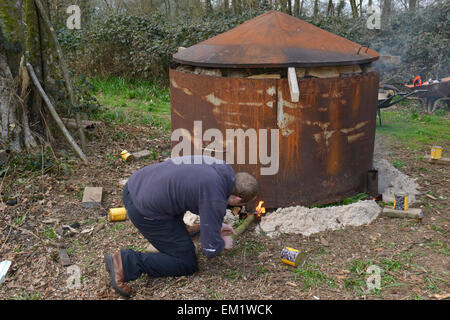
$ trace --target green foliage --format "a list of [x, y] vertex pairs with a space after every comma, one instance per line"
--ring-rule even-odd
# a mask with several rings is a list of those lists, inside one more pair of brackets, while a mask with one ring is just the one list
[[314, 205], [308, 207], [310, 208], [321, 208], [337, 206], [347, 205], [358, 202], [358, 201], [363, 200], [365, 200], [370, 196], [366, 193], [358, 193], [357, 195], [350, 197], [348, 197], [343, 200], [339, 202], [329, 204], [321, 205]]
[[[59, 40], [71, 58], [72, 64], [78, 72], [91, 76], [117, 76], [136, 79], [155, 79], [167, 81], [168, 70], [172, 61], [172, 56], [180, 46], [187, 47], [224, 32], [273, 8], [264, 4], [254, 8], [247, 8], [240, 14], [235, 14], [230, 11], [221, 11], [217, 9], [213, 12], [207, 12], [197, 17], [186, 15], [171, 19], [161, 14], [137, 16], [116, 15], [100, 16], [95, 19], [85, 28], [75, 31], [62, 26], [58, 32]], [[447, 76], [450, 72], [450, 65], [448, 13], [450, 8], [450, 2], [444, 1], [429, 6], [414, 13], [408, 11], [404, 12], [394, 13], [388, 21], [382, 19], [382, 30], [370, 30], [366, 28], [367, 16], [355, 19], [346, 15], [313, 18], [309, 16], [301, 16], [300, 18], [319, 27], [359, 43], [368, 45], [382, 54], [400, 55], [403, 63], [396, 68], [384, 70], [384, 78], [401, 83], [410, 82], [415, 75], [420, 74], [424, 79]]]

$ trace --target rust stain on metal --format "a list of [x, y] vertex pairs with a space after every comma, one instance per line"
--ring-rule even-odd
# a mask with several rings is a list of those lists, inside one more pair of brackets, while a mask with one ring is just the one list
[[372, 62], [379, 58], [379, 54], [373, 50], [351, 41], [326, 31], [295, 17], [276, 11], [270, 11], [246, 22], [227, 32], [223, 33], [176, 53], [173, 57], [175, 62], [196, 66], [211, 67], [248, 68], [271, 67], [298, 67], [355, 65]]

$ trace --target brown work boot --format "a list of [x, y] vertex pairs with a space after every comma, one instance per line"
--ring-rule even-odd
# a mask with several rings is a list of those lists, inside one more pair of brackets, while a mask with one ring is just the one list
[[131, 292], [131, 288], [124, 282], [124, 276], [120, 251], [112, 255], [110, 254], [105, 254], [104, 258], [107, 270], [110, 276], [111, 284], [116, 291], [122, 296], [129, 297]]

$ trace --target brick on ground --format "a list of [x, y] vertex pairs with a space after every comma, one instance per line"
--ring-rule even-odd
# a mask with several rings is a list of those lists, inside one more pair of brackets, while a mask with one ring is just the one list
[[84, 191], [83, 199], [82, 202], [82, 206], [85, 208], [90, 208], [98, 206], [101, 206], [102, 198], [102, 187], [86, 187]]

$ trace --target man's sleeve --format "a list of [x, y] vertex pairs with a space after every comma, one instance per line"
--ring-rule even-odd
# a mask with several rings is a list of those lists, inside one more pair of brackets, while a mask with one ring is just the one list
[[224, 249], [224, 242], [221, 236], [221, 230], [227, 204], [225, 200], [210, 200], [202, 199], [199, 204], [200, 226], [200, 240], [203, 253], [208, 257], [218, 256]]

